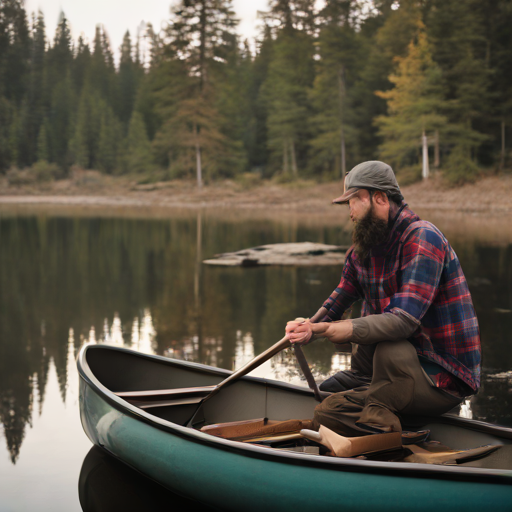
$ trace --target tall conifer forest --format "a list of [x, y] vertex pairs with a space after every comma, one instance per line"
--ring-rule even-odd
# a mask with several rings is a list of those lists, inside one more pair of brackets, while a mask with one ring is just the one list
[[237, 32], [237, 20], [230, 0], [182, 0], [171, 3], [166, 27], [157, 33], [149, 24], [145, 34], [134, 37], [127, 31], [120, 49], [112, 49], [107, 27], [97, 26], [94, 41], [74, 40], [64, 12], [53, 35], [46, 32], [44, 13], [27, 13], [21, 0], [0, 0], [0, 172], [49, 172], [54, 179], [67, 177], [76, 169], [92, 169], [108, 174], [132, 176], [142, 182], [183, 178], [204, 181], [250, 175], [286, 181], [297, 179], [333, 180], [339, 177], [363, 160], [381, 159], [392, 165], [403, 184], [421, 178], [422, 142], [427, 140], [430, 166], [455, 184], [470, 181], [482, 172], [503, 172], [512, 166], [512, 0], [327, 0], [320, 5], [314, 0], [269, 0], [267, 10], [259, 13], [261, 30], [257, 41], [243, 41]]

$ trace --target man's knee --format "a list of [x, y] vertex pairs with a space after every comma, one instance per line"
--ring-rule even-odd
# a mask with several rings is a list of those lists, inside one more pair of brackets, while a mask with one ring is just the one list
[[350, 390], [346, 392], [335, 393], [325, 399], [315, 407], [314, 414], [314, 418], [320, 418], [331, 417], [338, 414], [359, 412], [364, 404], [364, 393], [351, 391]]
[[328, 398], [316, 406], [314, 410], [313, 421], [314, 428], [318, 428], [320, 424], [321, 425], [329, 422], [329, 419], [333, 411], [326, 402]]
[[338, 394], [333, 394], [325, 399], [315, 407], [314, 412], [314, 420], [322, 424], [322, 419], [330, 415], [339, 408], [339, 401]]

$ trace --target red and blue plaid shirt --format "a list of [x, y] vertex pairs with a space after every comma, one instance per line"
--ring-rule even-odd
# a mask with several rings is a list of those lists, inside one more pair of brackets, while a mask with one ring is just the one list
[[[323, 321], [337, 321], [356, 300], [363, 299], [362, 315], [389, 313], [406, 316], [417, 324], [418, 328], [409, 339], [415, 347], [424, 368], [435, 386], [453, 394], [464, 395], [476, 392], [480, 385], [481, 350], [479, 328], [469, 289], [457, 256], [444, 236], [434, 225], [421, 219], [403, 204], [396, 217], [387, 242], [373, 248], [365, 263], [359, 260], [352, 247], [347, 253], [340, 283], [323, 305], [329, 311]], [[467, 390], [460, 380], [472, 389]]]

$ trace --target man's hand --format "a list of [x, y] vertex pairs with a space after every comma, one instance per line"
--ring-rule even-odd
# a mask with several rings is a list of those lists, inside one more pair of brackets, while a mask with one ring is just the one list
[[337, 344], [349, 342], [353, 333], [353, 325], [351, 320], [343, 320], [335, 322], [326, 322], [312, 323], [310, 319], [297, 318], [293, 321], [289, 321], [285, 329], [286, 335], [292, 344], [304, 345], [310, 343], [314, 339], [324, 337], [330, 341]]
[[312, 341], [313, 333], [311, 329], [311, 323], [309, 319], [297, 318], [293, 321], [288, 322], [285, 330], [287, 338], [289, 339], [292, 344], [304, 345]]

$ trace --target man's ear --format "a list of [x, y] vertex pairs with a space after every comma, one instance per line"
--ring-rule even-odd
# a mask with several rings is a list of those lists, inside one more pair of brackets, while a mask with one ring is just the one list
[[382, 206], [389, 204], [389, 200], [385, 192], [379, 191], [375, 191], [373, 195], [377, 205]]

